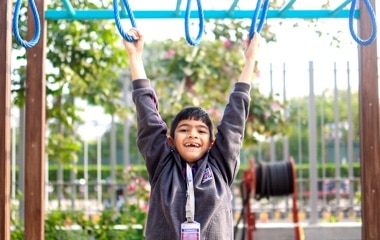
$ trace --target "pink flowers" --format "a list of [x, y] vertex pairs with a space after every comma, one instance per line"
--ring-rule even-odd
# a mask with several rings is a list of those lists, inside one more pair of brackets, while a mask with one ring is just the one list
[[214, 107], [215, 108], [207, 109], [207, 113], [211, 116], [216, 119], [220, 119], [222, 115], [221, 111], [218, 108]]
[[225, 40], [223, 43], [224, 47], [228, 48], [232, 47], [232, 42], [228, 40]]
[[139, 176], [137, 176], [130, 180], [130, 181], [127, 187], [127, 191], [130, 192], [134, 192], [138, 190], [141, 188], [146, 189], [147, 183], [147, 182], [143, 177]]
[[140, 204], [140, 209], [145, 212], [148, 212], [149, 206], [150, 205], [146, 202], [142, 202], [144, 203]]
[[139, 171], [138, 173], [132, 166], [131, 164], [124, 169], [124, 173], [126, 184], [127, 182], [126, 188], [128, 203], [126, 204], [130, 205], [134, 205], [138, 207], [142, 212], [147, 212], [149, 207], [149, 203], [150, 193], [151, 190], [149, 182], [144, 177], [139, 175]]
[[276, 111], [281, 110], [281, 106], [280, 103], [276, 102], [272, 102], [270, 105], [270, 109], [271, 107], [272, 111]]
[[169, 59], [173, 57], [175, 55], [176, 51], [172, 49], [169, 49], [166, 53], [164, 57], [164, 58]]

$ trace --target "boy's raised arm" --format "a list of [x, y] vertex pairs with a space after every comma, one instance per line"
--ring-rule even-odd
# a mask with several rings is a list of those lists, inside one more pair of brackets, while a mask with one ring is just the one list
[[144, 42], [144, 38], [143, 34], [137, 29], [133, 28], [128, 31], [128, 35], [130, 35], [136, 41], [132, 42], [129, 42], [125, 40], [123, 40], [123, 42], [124, 46], [128, 53], [132, 81], [138, 79], [147, 79], [147, 77], [144, 66], [143, 61], [142, 52], [143, 54]]
[[243, 82], [250, 83], [253, 77], [253, 75], [255, 64], [256, 59], [259, 46], [259, 42], [261, 38], [259, 34], [255, 33], [253, 39], [249, 40], [247, 48], [245, 52], [245, 64], [242, 72], [239, 79], [239, 82]]

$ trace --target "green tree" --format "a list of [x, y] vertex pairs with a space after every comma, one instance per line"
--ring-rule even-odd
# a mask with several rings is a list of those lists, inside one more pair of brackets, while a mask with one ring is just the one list
[[[79, 113], [85, 109], [78, 105], [76, 101], [81, 100], [91, 105], [102, 106], [107, 114], [125, 115], [125, 108], [121, 107], [119, 74], [120, 70], [127, 65], [125, 52], [121, 46], [121, 38], [116, 32], [114, 23], [110, 21], [74, 21], [61, 20], [57, 21], [49, 21], [47, 28], [47, 68], [46, 84], [47, 110], [46, 118], [49, 130], [47, 152], [50, 160], [65, 162], [76, 160], [81, 147], [76, 131], [76, 127], [85, 120], [80, 117]], [[14, 79], [12, 90], [15, 97], [15, 103], [20, 106], [24, 106], [25, 98], [24, 94], [25, 78], [25, 65], [15, 70], [15, 76], [20, 76]], [[75, 9], [95, 8], [104, 9], [110, 7], [111, 1], [90, 1], [80, 0], [71, 3]], [[63, 8], [62, 2], [57, 1], [49, 3], [48, 8], [52, 9]], [[18, 59], [25, 59], [25, 50], [20, 49]]]

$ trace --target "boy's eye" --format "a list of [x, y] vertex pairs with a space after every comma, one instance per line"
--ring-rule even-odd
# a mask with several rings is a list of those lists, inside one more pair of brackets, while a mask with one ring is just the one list
[[201, 134], [206, 134], [207, 132], [203, 130], [197, 131]]

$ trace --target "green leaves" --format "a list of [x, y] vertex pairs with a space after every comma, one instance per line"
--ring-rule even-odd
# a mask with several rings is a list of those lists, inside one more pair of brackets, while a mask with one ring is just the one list
[[[48, 134], [47, 148], [48, 158], [55, 161], [70, 162], [76, 159], [81, 146], [76, 140], [75, 127], [83, 121], [79, 116], [80, 109], [75, 103], [79, 99], [91, 105], [102, 106], [107, 114], [117, 114], [121, 116], [125, 116], [125, 110], [120, 101], [121, 93], [121, 83], [119, 77], [120, 72], [128, 65], [125, 51], [122, 47], [121, 38], [116, 32], [112, 21], [71, 21], [61, 20], [59, 21], [50, 21], [47, 26], [46, 90], [47, 106], [46, 110]], [[25, 66], [21, 64], [20, 68], [15, 70], [16, 77], [13, 81], [12, 89], [15, 104], [21, 106], [25, 105]], [[81, 9], [88, 7], [103, 9], [111, 5], [111, 1], [95, 2], [80, 0], [72, 3], [74, 8]], [[50, 3], [49, 8], [63, 8], [61, 1]], [[25, 59], [25, 53], [17, 50], [18, 59]]]

